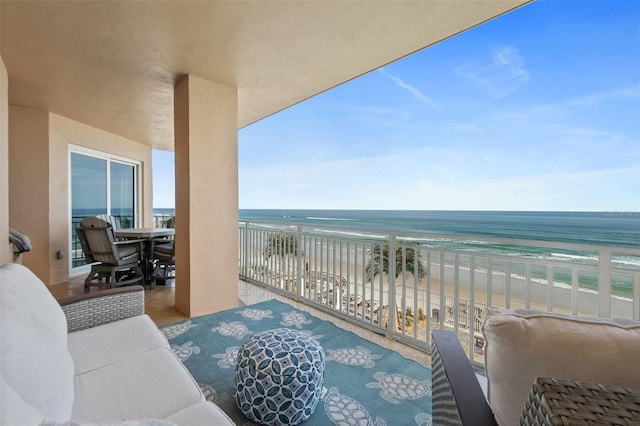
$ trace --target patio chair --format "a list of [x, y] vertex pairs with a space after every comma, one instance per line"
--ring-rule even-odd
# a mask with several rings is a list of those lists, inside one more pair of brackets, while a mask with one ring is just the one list
[[[119, 218], [115, 216], [107, 214], [101, 214], [94, 216], [95, 217], [103, 220], [112, 226], [113, 230], [118, 230], [122, 229], [122, 226]], [[125, 238], [119, 237], [115, 237], [116, 242], [117, 241], [122, 241], [127, 239]]]
[[173, 216], [167, 220], [166, 227], [169, 228], [175, 228], [175, 216]]
[[87, 263], [91, 264], [91, 270], [85, 281], [85, 293], [89, 292], [91, 286], [105, 286], [110, 288], [138, 283], [144, 279], [138, 264], [142, 256], [142, 240], [136, 240], [116, 241], [113, 231], [113, 226], [102, 219], [94, 217], [85, 217], [76, 229]]
[[[487, 386], [486, 396], [455, 331], [432, 330], [432, 403], [433, 425], [474, 425], [587, 424], [583, 423], [539, 423], [540, 416], [564, 416], [575, 422], [573, 416], [581, 416], [592, 409], [603, 415], [611, 415], [610, 419], [588, 424], [640, 424], [640, 368], [635, 368], [640, 357], [640, 321], [577, 317], [553, 313], [524, 310], [514, 311], [491, 307], [486, 310], [482, 325]], [[604, 388], [613, 386], [635, 396], [636, 406], [627, 405], [626, 410], [616, 410], [611, 406], [603, 408], [594, 403], [588, 406], [550, 412], [555, 405], [540, 400], [539, 380], [589, 384], [604, 395]], [[625, 416], [627, 423], [616, 416]]]
[[105, 214], [99, 214], [101, 215], [96, 215], [95, 217], [103, 220], [110, 224], [113, 228], [115, 230], [122, 229], [120, 221], [116, 216]]
[[[175, 279], [175, 245], [174, 236], [152, 239], [150, 248], [151, 260], [154, 269], [151, 275], [151, 289], [154, 289], [156, 285], [156, 280], [166, 281], [171, 279]], [[167, 220], [167, 228], [175, 228], [175, 216]]]

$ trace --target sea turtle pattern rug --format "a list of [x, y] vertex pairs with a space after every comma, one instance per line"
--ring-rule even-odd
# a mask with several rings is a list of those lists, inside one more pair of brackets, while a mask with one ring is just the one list
[[237, 353], [243, 342], [256, 332], [277, 328], [287, 327], [304, 332], [316, 339], [325, 350], [325, 387], [322, 398], [313, 414], [303, 425], [415, 425], [424, 426], [431, 425], [431, 373], [428, 368], [332, 324], [276, 300], [272, 300], [196, 318], [161, 327], [173, 350], [194, 377], [209, 400], [221, 407], [237, 425], [253, 425], [234, 404], [234, 374]]

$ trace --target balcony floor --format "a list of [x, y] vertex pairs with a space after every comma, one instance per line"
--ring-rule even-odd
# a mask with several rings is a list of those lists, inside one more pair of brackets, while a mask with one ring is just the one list
[[[289, 304], [297, 309], [305, 311], [321, 319], [330, 321], [340, 328], [349, 331], [381, 346], [400, 353], [407, 358], [415, 361], [430, 368], [430, 356], [420, 351], [377, 334], [335, 317], [329, 314], [294, 301], [239, 279], [238, 288], [240, 305], [247, 305], [271, 299], [276, 299]], [[160, 326], [188, 318], [175, 307], [175, 298], [174, 285], [172, 281], [167, 285], [157, 285], [155, 290], [145, 290], [145, 310], [155, 323]], [[57, 300], [68, 297], [82, 295], [84, 291], [83, 283], [85, 276], [71, 277], [70, 282], [50, 286], [49, 290]]]

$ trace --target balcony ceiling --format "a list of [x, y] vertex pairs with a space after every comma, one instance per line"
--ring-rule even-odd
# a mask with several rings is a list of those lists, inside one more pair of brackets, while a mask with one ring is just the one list
[[326, 90], [449, 37], [524, 4], [530, 0], [379, 2], [368, 1], [278, 2], [248, 1], [186, 2], [99, 1], [73, 2], [44, 1], [38, 2], [3, 0], [0, 4], [2, 57], [9, 74], [9, 95], [11, 104], [43, 109], [160, 149], [173, 150], [173, 86], [183, 75], [190, 74], [238, 89], [238, 126], [243, 127]]

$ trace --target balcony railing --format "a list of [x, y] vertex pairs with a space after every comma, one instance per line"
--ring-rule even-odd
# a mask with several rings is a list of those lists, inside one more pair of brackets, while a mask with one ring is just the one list
[[175, 216], [171, 214], [154, 214], [153, 217], [153, 227], [158, 228], [166, 228], [170, 219]]
[[431, 328], [448, 328], [457, 332], [472, 361], [482, 363], [480, 322], [487, 305], [514, 309], [532, 309], [576, 315], [640, 320], [640, 249], [537, 241], [466, 237], [436, 234], [388, 232], [384, 231], [257, 222], [239, 222], [239, 273], [241, 278], [314, 307], [411, 346], [428, 351]]

